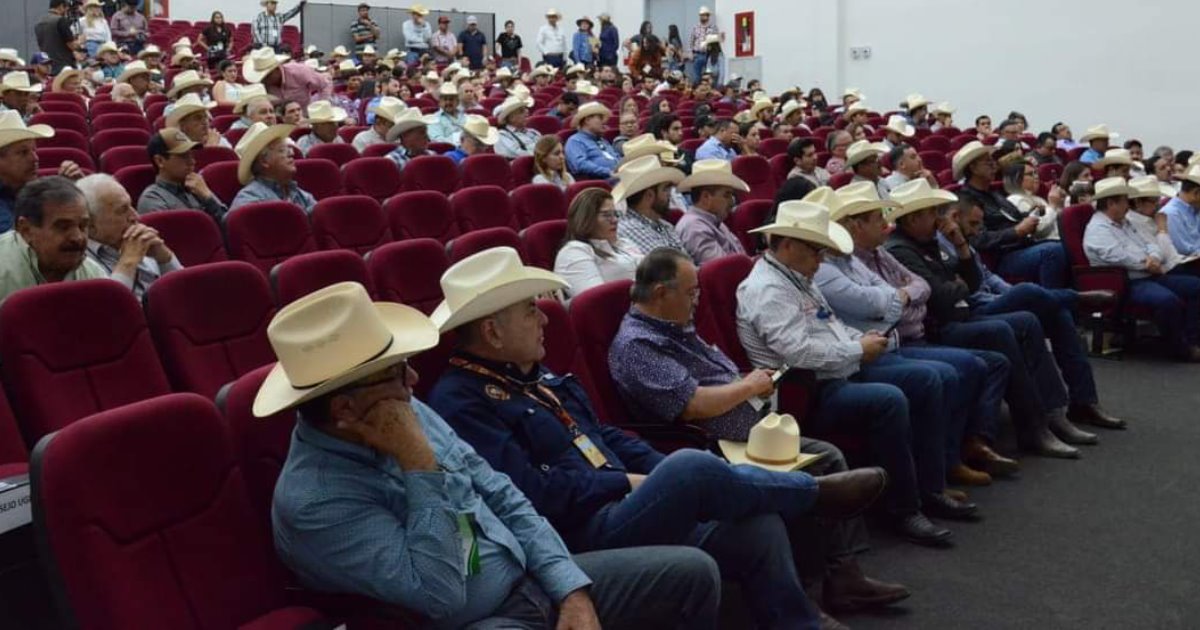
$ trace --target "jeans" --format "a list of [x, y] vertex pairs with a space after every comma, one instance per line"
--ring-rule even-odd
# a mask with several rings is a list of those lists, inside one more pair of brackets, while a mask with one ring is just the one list
[[[790, 519], [786, 523], [794, 561], [801, 578], [801, 582], [806, 586], [817, 584], [825, 578], [829, 561], [863, 553], [869, 550], [869, 542], [865, 523], [862, 517], [844, 520], [819, 518], [807, 516], [799, 519]], [[822, 453], [822, 457], [804, 469], [816, 477], [847, 471], [849, 467], [842, 452], [833, 444], [808, 437], [802, 437], [801, 452], [809, 454]]]
[[1015, 276], [1028, 281], [1036, 281], [1039, 285], [1049, 288], [1063, 288], [1068, 286], [1067, 259], [1064, 246], [1058, 241], [1044, 241], [1031, 246], [1004, 254], [999, 260], [996, 271], [1003, 276]]
[[1168, 274], [1137, 279], [1129, 282], [1129, 303], [1151, 309], [1157, 326], [1173, 351], [1183, 355], [1196, 345], [1200, 332], [1200, 278], [1189, 275], [1179, 268]]
[[[707, 52], [693, 52], [692, 71], [691, 81], [694, 83], [698, 82], [704, 71], [708, 61], [708, 57]], [[714, 88], [718, 87], [714, 83]]]
[[96, 55], [98, 49], [104, 42], [97, 40], [86, 40], [85, 45], [88, 59], [95, 59]]
[[710, 453], [687, 449], [673, 452], [654, 469], [641, 485], [624, 499], [601, 508], [583, 528], [582, 537], [572, 548], [603, 549], [645, 545], [688, 544], [699, 546], [715, 558], [724, 578], [740, 582], [753, 616], [761, 628], [817, 628], [817, 613], [800, 585], [783, 519], [797, 519], [811, 510], [818, 494], [816, 479], [803, 472], [778, 473], [748, 465], [731, 465]]
[[[703, 552], [689, 547], [663, 546], [631, 548], [580, 554], [572, 558], [593, 581], [589, 593], [601, 625], [606, 628], [696, 628], [716, 630], [720, 593], [720, 578], [715, 561]], [[533, 579], [526, 577], [491, 616], [467, 626], [468, 630], [533, 629], [551, 630], [556, 626], [558, 614], [557, 606]]]
[[409, 48], [405, 55], [406, 64], [410, 66], [418, 64], [422, 55], [427, 53], [428, 49], [417, 49]]
[[543, 56], [543, 63], [560, 69], [564, 66], [564, 54], [548, 54]]

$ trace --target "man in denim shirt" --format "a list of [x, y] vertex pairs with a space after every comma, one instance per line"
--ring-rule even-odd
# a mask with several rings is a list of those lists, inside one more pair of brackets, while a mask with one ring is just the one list
[[607, 120], [611, 113], [602, 103], [591, 102], [583, 105], [577, 110], [571, 125], [579, 130], [569, 137], [565, 144], [564, 150], [568, 169], [577, 179], [610, 179], [616, 171], [620, 160], [620, 154], [603, 136]]
[[265, 123], [255, 123], [239, 142], [236, 148], [239, 158], [238, 177], [244, 187], [235, 197], [230, 207], [230, 212], [249, 203], [269, 201], [285, 201], [297, 205], [307, 213], [311, 213], [316, 201], [313, 195], [301, 189], [295, 181], [296, 168], [287, 137], [293, 129], [293, 125], [276, 125], [268, 127]]

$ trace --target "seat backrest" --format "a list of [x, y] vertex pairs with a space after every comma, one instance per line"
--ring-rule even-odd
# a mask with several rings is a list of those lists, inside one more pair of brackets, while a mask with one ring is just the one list
[[99, 167], [104, 173], [114, 174], [124, 167], [135, 165], [152, 165], [145, 146], [117, 146], [109, 149], [99, 156]]
[[619, 425], [629, 424], [630, 418], [622, 403], [608, 368], [608, 350], [619, 329], [621, 321], [629, 309], [631, 280], [620, 280], [603, 284], [583, 292], [573, 298], [569, 311], [575, 334], [595, 390], [591, 396], [593, 405], [604, 421]]
[[513, 210], [517, 217], [519, 224], [524, 227], [546, 220], [562, 220], [566, 218], [566, 198], [562, 190], [551, 184], [528, 184], [519, 186], [510, 193]]
[[418, 238], [432, 238], [444, 243], [459, 235], [458, 225], [449, 201], [445, 194], [437, 191], [411, 191], [398, 194], [386, 201], [384, 205], [384, 212], [394, 240]]
[[94, 155], [100, 155], [110, 148], [118, 146], [139, 146], [145, 149], [150, 139], [149, 131], [137, 129], [110, 129], [97, 132], [91, 138], [91, 149]]
[[519, 224], [511, 208], [507, 192], [502, 187], [491, 185], [484, 185], [461, 189], [449, 196], [450, 203], [460, 231], [464, 234], [475, 230], [494, 227], [508, 227], [514, 230], [519, 229]]
[[760, 155], [744, 155], [735, 157], [732, 163], [733, 173], [750, 187], [749, 192], [739, 194], [739, 200], [754, 200], [759, 199], [772, 200], [775, 195], [775, 185], [771, 173], [770, 166], [766, 158]]
[[34, 115], [30, 120], [28, 125], [46, 124], [56, 129], [67, 129], [77, 132], [86, 137], [91, 133], [85, 118], [74, 113], [58, 112], [42, 112]]
[[[39, 168], [58, 168], [64, 161], [72, 161], [82, 168], [92, 172], [97, 169], [91, 157], [84, 149], [65, 147], [49, 147], [45, 148], [36, 148]], [[142, 151], [146, 153], [143, 146]]]
[[543, 329], [545, 355], [541, 362], [547, 369], [558, 375], [573, 374], [580, 380], [590, 400], [595, 401], [599, 398], [567, 308], [559, 301], [547, 298], [537, 300], [537, 307], [545, 314], [547, 322]]
[[123, 128], [149, 130], [148, 122], [143, 114], [139, 113], [112, 113], [98, 116], [92, 119], [92, 129], [97, 132], [108, 129], [112, 129]]
[[[951, 164], [945, 157], [945, 152], [937, 151], [920, 151], [919, 155], [925, 168], [935, 173], [950, 168]], [[940, 135], [934, 137], [945, 140]]]
[[784, 138], [768, 138], [761, 141], [758, 151], [759, 155], [769, 160], [776, 155], [786, 154], [790, 141]]
[[194, 154], [195, 160], [195, 167], [198, 171], [211, 164], [222, 162], [230, 162], [237, 163], [238, 159], [237, 153], [231, 148], [220, 146], [213, 146], [211, 147], [201, 147], [195, 150]]
[[567, 219], [560, 219], [548, 221], [541, 221], [526, 228], [519, 234], [527, 257], [528, 264], [551, 271], [553, 271], [557, 253], [564, 241], [567, 229]]
[[375, 199], [362, 195], [347, 195], [326, 198], [315, 205], [311, 217], [312, 229], [317, 248], [322, 250], [339, 249], [351, 250], [361, 255], [391, 240], [392, 236], [381, 207]]
[[[0, 471], [5, 471], [6, 465], [11, 468], [13, 464], [24, 464], [28, 462], [29, 456], [29, 451], [22, 437], [14, 415], [4, 390], [0, 386]], [[8, 471], [0, 473], [0, 478], [8, 475]], [[20, 472], [19, 468], [13, 472]]]
[[242, 187], [237, 174], [238, 168], [238, 162], [216, 162], [205, 167], [199, 172], [212, 192], [228, 206], [233, 200]]
[[569, 185], [565, 193], [565, 199], [568, 208], [578, 194], [584, 190], [591, 188], [600, 188], [611, 191], [611, 186], [604, 181], [600, 180], [586, 180], [579, 181]]
[[511, 247], [519, 253], [523, 262], [527, 259], [519, 236], [516, 231], [509, 227], [492, 227], [476, 230], [460, 235], [446, 244], [447, 257], [452, 264], [479, 252], [497, 247]]
[[229, 258], [250, 262], [266, 276], [275, 265], [292, 256], [316, 250], [307, 216], [301, 208], [288, 202], [272, 201], [247, 204], [226, 215], [225, 222]]
[[520, 156], [513, 159], [510, 164], [510, 168], [512, 180], [512, 185], [516, 187], [531, 183], [534, 176], [534, 158], [531, 156]]
[[735, 254], [707, 262], [699, 269], [700, 303], [697, 309], [697, 329], [709, 342], [714, 343], [744, 371], [751, 369], [750, 363], [737, 334], [736, 312], [737, 308], [737, 287], [753, 269], [754, 261], [747, 255]]
[[[107, 279], [47, 284], [14, 292], [0, 306], [0, 367], [17, 417], [28, 444], [83, 417], [125, 404], [168, 393], [170, 389], [139, 304], [127, 287]], [[86, 328], [91, 334], [64, 334], [64, 331], [80, 331]]]
[[793, 166], [793, 159], [786, 153], [772, 156], [768, 161], [770, 166], [772, 177], [777, 189], [785, 182]]
[[558, 133], [562, 128], [562, 121], [557, 117], [546, 115], [528, 117], [527, 124], [528, 127], [536, 130], [543, 135]]
[[401, 174], [402, 191], [433, 190], [448, 195], [458, 189], [460, 178], [458, 167], [451, 158], [440, 155], [433, 156], [419, 156], [407, 162]]
[[61, 147], [80, 148], [88, 146], [88, 135], [69, 129], [56, 129], [54, 136], [47, 138], [37, 139], [34, 145], [38, 148]]
[[346, 143], [325, 143], [314, 146], [309, 151], [306, 157], [309, 159], [326, 159], [331, 161], [340, 167], [361, 156], [352, 144]]
[[[215, 220], [200, 210], [182, 209], [178, 210], [161, 211], [140, 215], [139, 221], [156, 229], [167, 245], [185, 267], [189, 267], [228, 259], [219, 227]], [[141, 167], [129, 167], [121, 172], [128, 170]]]
[[370, 128], [366, 126], [352, 126], [348, 127], [341, 127], [338, 132], [338, 134], [347, 144], [352, 143], [354, 138], [360, 133]]
[[348, 163], [344, 168], [344, 189], [349, 194], [360, 194], [372, 197], [381, 203], [396, 193], [400, 191], [400, 173], [395, 163], [390, 158], [382, 157], [361, 157]]
[[355, 252], [342, 249], [313, 252], [291, 258], [275, 266], [271, 273], [271, 284], [277, 306], [282, 307], [306, 295], [333, 284], [346, 281], [353, 281], [363, 285], [369, 294], [374, 294], [373, 287], [363, 258]]
[[157, 171], [153, 165], [131, 165], [118, 170], [113, 176], [128, 193], [135, 207], [143, 192], [146, 188], [153, 184], [157, 177]]
[[847, 170], [832, 176], [829, 185], [836, 190], [850, 183], [855, 174], [852, 170]]
[[467, 187], [485, 185], [497, 185], [507, 191], [512, 189], [512, 175], [508, 160], [504, 157], [493, 153], [480, 153], [468, 157], [461, 163], [462, 175], [462, 186]]
[[1060, 234], [1069, 259], [1072, 266], [1081, 267], [1086, 267], [1090, 265], [1083, 247], [1083, 241], [1086, 228], [1094, 213], [1094, 209], [1091, 204], [1072, 205], [1064, 209], [1060, 215], [1059, 222]]
[[[379, 300], [406, 304], [420, 310], [427, 315], [432, 313], [443, 297], [439, 280], [450, 264], [443, 243], [431, 238], [414, 238], [385, 244], [370, 253], [366, 258], [368, 270]], [[420, 274], [412, 271], [420, 269]]]
[[362, 150], [361, 157], [385, 157], [396, 149], [396, 145], [391, 143], [378, 143], [376, 144], [369, 145]]
[[105, 101], [93, 101], [90, 106], [90, 114], [93, 119], [108, 114], [120, 113], [127, 114], [142, 115], [142, 111], [136, 103]]
[[759, 240], [756, 234], [750, 234], [749, 230], [761, 227], [774, 205], [772, 200], [759, 199], [740, 202], [726, 220], [728, 226], [740, 240], [745, 251], [749, 253], [756, 253], [759, 248]]
[[167, 373], [176, 391], [189, 391], [211, 398], [224, 383], [275, 359], [265, 331], [276, 311], [266, 279], [254, 266], [238, 261], [226, 261], [181, 270], [165, 276], [150, 286], [145, 299], [146, 317]]
[[296, 182], [302, 189], [310, 193], [319, 201], [332, 197], [343, 194], [343, 184], [342, 173], [337, 163], [330, 160], [310, 158], [295, 160], [296, 174]]
[[274, 554], [271, 539], [255, 522], [243, 475], [234, 458], [226, 425], [210, 401], [187, 393], [168, 395], [100, 413], [64, 429], [43, 441], [34, 452], [35, 529], [46, 569], [64, 615], [64, 626], [112, 630], [127, 628], [236, 628], [287, 604], [283, 569]]

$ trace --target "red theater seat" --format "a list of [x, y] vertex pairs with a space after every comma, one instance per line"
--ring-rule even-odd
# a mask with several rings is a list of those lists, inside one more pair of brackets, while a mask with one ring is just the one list
[[633, 281], [621, 280], [597, 286], [581, 293], [573, 298], [570, 307], [571, 320], [583, 358], [587, 365], [595, 391], [591, 392], [592, 403], [601, 419], [611, 424], [624, 425], [630, 424], [631, 419], [622, 404], [608, 368], [608, 350], [630, 305], [629, 291]]
[[128, 193], [134, 206], [136, 206], [144, 190], [156, 181], [157, 175], [155, 167], [151, 165], [131, 165], [118, 170], [113, 176], [125, 189]]
[[519, 253], [522, 260], [526, 260], [524, 249], [519, 236], [516, 231], [509, 227], [492, 227], [477, 230], [460, 235], [446, 244], [446, 252], [451, 264], [455, 263], [476, 253], [497, 247], [511, 247]]
[[520, 234], [522, 244], [527, 256], [528, 264], [548, 270], [553, 271], [557, 253], [563, 243], [567, 228], [567, 221], [563, 219], [538, 222], [524, 229]]
[[362, 157], [348, 163], [343, 169], [345, 192], [352, 195], [365, 195], [373, 198], [381, 203], [401, 190], [400, 186], [401, 182], [400, 173], [395, 163], [391, 159], [384, 157]]
[[331, 161], [341, 167], [353, 160], [359, 158], [360, 154], [351, 144], [345, 143], [334, 144], [326, 143], [312, 147], [306, 157], [309, 159], [326, 159]]
[[773, 200], [775, 195], [775, 186], [769, 163], [766, 158], [759, 155], [743, 155], [735, 158], [732, 163], [732, 167], [734, 174], [745, 182], [750, 188], [749, 192], [739, 194], [739, 199], [743, 201], [748, 200]]
[[368, 252], [382, 244], [392, 240], [392, 236], [381, 207], [373, 198], [361, 195], [348, 195], [328, 198], [318, 202], [313, 210], [311, 218], [313, 235], [318, 249], [324, 250], [335, 249], [350, 249], [360, 255]]
[[242, 187], [237, 174], [238, 162], [220, 162], [209, 165], [199, 172], [212, 192], [228, 206], [233, 200]]
[[[428, 315], [435, 309], [443, 298], [439, 280], [450, 264], [443, 243], [431, 238], [414, 238], [407, 240], [389, 243], [373, 251], [366, 258], [368, 269], [379, 300], [396, 302], [410, 305]], [[411, 273], [415, 269], [420, 269], [423, 273]]]
[[432, 238], [444, 243], [459, 235], [458, 225], [449, 201], [445, 195], [436, 191], [412, 191], [398, 194], [387, 201], [384, 205], [384, 212], [394, 240], [417, 238]]
[[511, 170], [508, 160], [502, 156], [492, 153], [482, 153], [467, 157], [461, 164], [462, 176], [462, 186], [466, 187], [486, 185], [497, 185], [507, 191], [513, 187]]
[[303, 209], [293, 204], [285, 202], [258, 202], [242, 206], [226, 215], [225, 221], [229, 258], [246, 261], [254, 265], [266, 276], [274, 265], [290, 257], [315, 250], [315, 245], [307, 217]]
[[147, 130], [135, 129], [110, 129], [95, 133], [91, 138], [91, 150], [93, 154], [99, 156], [109, 149], [119, 146], [133, 146], [140, 147], [145, 151], [151, 135]]
[[156, 229], [169, 247], [176, 255], [185, 267], [192, 267], [203, 264], [227, 260], [227, 255], [219, 228], [215, 220], [200, 210], [171, 210], [144, 214], [139, 217], [139, 221]]
[[411, 159], [405, 166], [401, 174], [402, 190], [406, 191], [429, 190], [438, 191], [444, 194], [448, 195], [458, 189], [460, 176], [457, 164], [452, 159], [438, 154], [437, 156], [421, 156]]
[[509, 194], [513, 209], [521, 226], [529, 226], [542, 221], [565, 219], [567, 206], [565, 194], [558, 187], [550, 184], [526, 184], [516, 188]]
[[497, 227], [507, 227], [515, 230], [519, 228], [519, 224], [511, 209], [507, 192], [501, 186], [485, 185], [461, 189], [450, 196], [449, 200], [460, 231], [465, 234], [478, 229]]
[[295, 160], [296, 174], [296, 182], [302, 189], [310, 193], [319, 201], [332, 197], [343, 194], [343, 179], [342, 172], [337, 164], [333, 161], [324, 159], [309, 158]]
[[362, 284], [371, 295], [375, 293], [369, 276], [366, 264], [361, 256], [350, 250], [330, 250], [314, 252], [293, 257], [275, 266], [271, 273], [271, 283], [277, 304], [281, 307], [318, 290], [340, 282], [350, 281]]

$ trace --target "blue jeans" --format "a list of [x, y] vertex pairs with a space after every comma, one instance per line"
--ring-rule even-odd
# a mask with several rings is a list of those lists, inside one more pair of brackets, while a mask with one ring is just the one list
[[419, 63], [421, 55], [427, 53], [428, 49], [413, 49], [409, 48], [405, 54], [406, 64], [411, 66]]
[[[708, 61], [708, 57], [707, 52], [694, 52], [691, 70], [691, 80], [693, 84], [698, 82], [704, 71]], [[714, 85], [714, 89], [718, 86]]]
[[1153, 312], [1154, 320], [1172, 350], [1184, 354], [1194, 346], [1200, 336], [1200, 279], [1177, 268], [1167, 275], [1153, 276], [1134, 280], [1129, 283], [1129, 303], [1150, 308]]
[[1065, 248], [1059, 241], [1044, 241], [1031, 246], [1004, 254], [999, 260], [996, 271], [1003, 276], [1015, 276], [1027, 281], [1035, 281], [1043, 287], [1052, 288], [1063, 288], [1068, 286], [1068, 266]]
[[692, 544], [712, 554], [725, 578], [738, 581], [759, 627], [818, 629], [818, 615], [800, 585], [783, 519], [801, 518], [813, 508], [818, 492], [816, 479], [803, 472], [778, 473], [748, 465], [731, 465], [710, 453], [687, 449], [673, 452], [654, 469], [641, 485], [624, 499], [601, 508], [584, 527], [582, 546], [590, 550], [647, 545]]

